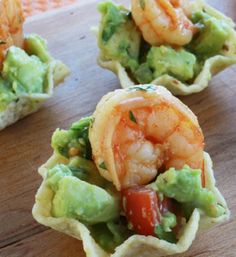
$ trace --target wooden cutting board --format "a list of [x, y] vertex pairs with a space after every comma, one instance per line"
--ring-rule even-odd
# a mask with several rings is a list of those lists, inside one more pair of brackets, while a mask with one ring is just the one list
[[[56, 89], [54, 97], [46, 103], [40, 111], [18, 122], [0, 133], [0, 257], [85, 257], [81, 242], [40, 225], [34, 221], [31, 215], [31, 209], [34, 202], [34, 196], [42, 180], [37, 172], [37, 168], [47, 160], [52, 153], [50, 146], [50, 139], [53, 132], [57, 127], [68, 128], [71, 123], [93, 112], [97, 103], [104, 94], [119, 87], [118, 79], [110, 72], [102, 69], [96, 64], [96, 57], [98, 53], [95, 38], [90, 31], [90, 27], [98, 23], [99, 16], [96, 10], [96, 0], [80, 0], [77, 5], [52, 13], [31, 18], [26, 22], [25, 29], [27, 33], [35, 32], [40, 34], [48, 40], [51, 52], [55, 57], [64, 61], [71, 69], [71, 76], [65, 82]], [[214, 162], [214, 169], [219, 188], [224, 195], [232, 212], [230, 221], [198, 236], [190, 250], [180, 257], [236, 257], [236, 120], [236, 67], [231, 67], [217, 76], [212, 80], [208, 89], [201, 93], [187, 97], [180, 97], [198, 116], [206, 138], [206, 149], [211, 155]], [[210, 3], [236, 20], [236, 0], [211, 0]], [[124, 0], [119, 3], [129, 2]]]

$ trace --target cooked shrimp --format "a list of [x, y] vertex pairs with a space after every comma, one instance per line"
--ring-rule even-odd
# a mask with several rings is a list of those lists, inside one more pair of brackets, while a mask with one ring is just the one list
[[23, 26], [24, 18], [20, 0], [0, 0], [0, 67], [2, 63], [3, 62], [6, 51], [10, 46], [15, 45], [22, 48], [24, 40], [23, 35]]
[[150, 44], [156, 46], [163, 44], [167, 44], [181, 46], [188, 44], [192, 39], [194, 30], [194, 26], [188, 18], [186, 14], [189, 13], [189, 6], [186, 0], [131, 0], [132, 6], [132, 15], [134, 19], [136, 24], [140, 29], [142, 33], [145, 40]]
[[118, 190], [133, 186], [146, 184], [152, 181], [156, 177], [158, 173], [171, 167], [180, 169], [186, 164], [193, 168], [203, 168], [203, 158], [204, 138], [196, 117], [183, 103], [169, 93], [164, 87], [150, 86], [139, 86], [132, 88], [117, 90], [103, 97], [98, 105], [94, 114], [94, 121], [89, 132], [89, 136], [92, 148], [94, 160], [102, 176], [113, 182]]

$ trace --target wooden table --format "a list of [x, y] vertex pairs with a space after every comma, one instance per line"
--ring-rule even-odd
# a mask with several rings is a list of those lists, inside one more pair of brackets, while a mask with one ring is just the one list
[[[104, 94], [119, 87], [118, 79], [110, 72], [102, 69], [96, 65], [96, 57], [98, 52], [95, 39], [90, 31], [90, 27], [97, 24], [99, 16], [96, 10], [95, 0], [80, 0], [78, 5], [49, 14], [34, 17], [28, 20], [25, 27], [26, 32], [36, 32], [48, 39], [50, 49], [54, 56], [62, 60], [70, 66], [72, 73], [65, 83], [56, 89], [54, 97], [46, 103], [40, 111], [20, 121], [16, 124], [0, 132], [0, 257], [84, 257], [81, 242], [40, 225], [33, 220], [31, 213], [35, 193], [41, 182], [36, 169], [47, 160], [51, 154], [50, 141], [52, 133], [57, 127], [68, 128], [72, 122], [78, 120], [82, 117], [92, 113], [97, 103]], [[211, 155], [214, 162], [215, 174], [219, 188], [226, 198], [232, 213], [230, 221], [198, 236], [190, 250], [186, 254], [178, 256], [187, 257], [236, 257], [236, 124], [236, 68], [232, 67], [214, 78], [208, 89], [201, 93], [187, 97], [181, 98], [198, 116], [206, 138], [206, 149]], [[236, 0], [211, 0], [210, 3], [236, 20]]]

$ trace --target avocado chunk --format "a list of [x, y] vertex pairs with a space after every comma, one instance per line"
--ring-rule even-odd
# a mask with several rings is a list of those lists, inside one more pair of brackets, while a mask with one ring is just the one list
[[82, 118], [80, 121], [73, 123], [70, 129], [68, 130], [63, 130], [57, 129], [54, 133], [52, 137], [52, 141], [51, 144], [54, 150], [58, 153], [67, 158], [76, 156], [78, 155], [82, 157], [87, 159], [91, 159], [92, 155], [91, 146], [88, 137], [88, 131], [89, 127], [92, 122], [92, 117], [85, 117], [87, 118]]
[[161, 220], [161, 224], [158, 224], [155, 228], [154, 232], [156, 236], [160, 239], [167, 241], [171, 243], [176, 243], [177, 241], [176, 235], [175, 234], [172, 230], [177, 224], [177, 219], [175, 214], [168, 211], [162, 216]]
[[92, 185], [75, 177], [71, 176], [63, 176], [57, 184], [58, 188], [55, 193], [52, 204], [52, 213], [54, 217], [65, 217], [77, 219], [82, 222], [89, 224], [94, 224], [102, 222], [106, 222], [110, 221], [119, 217], [119, 201], [114, 197], [103, 189], [94, 185]]
[[103, 2], [98, 5], [98, 9], [102, 16], [99, 28], [98, 37], [98, 44], [102, 52], [103, 57], [107, 60], [115, 60], [121, 63], [123, 67], [127, 68], [133, 71], [138, 67], [139, 49], [140, 49], [141, 35], [131, 17], [131, 13], [122, 6], [118, 6], [111, 2]]
[[157, 177], [156, 182], [154, 182], [155, 186], [156, 186], [158, 191], [162, 193], [166, 196], [174, 199], [180, 203], [190, 203], [194, 208], [198, 208], [202, 210], [207, 215], [211, 217], [218, 217], [224, 214], [225, 210], [222, 206], [218, 204], [215, 196], [211, 190], [202, 187], [201, 176], [201, 170], [197, 169], [191, 169], [189, 166], [185, 165], [182, 170], [178, 170], [171, 168], [167, 171]]
[[79, 179], [84, 180], [90, 183], [98, 186], [104, 188], [113, 190], [112, 184], [106, 180], [100, 175], [98, 170], [96, 166], [93, 161], [89, 160], [86, 159], [79, 156], [78, 156], [71, 158], [69, 163], [68, 166], [72, 172], [74, 176], [78, 177]]
[[105, 250], [110, 253], [114, 252], [115, 248], [120, 245], [133, 234], [132, 231], [129, 230], [124, 218], [120, 217], [121, 218], [117, 221], [112, 221], [110, 222], [97, 224], [90, 227], [90, 230], [93, 237], [98, 244]]
[[147, 56], [147, 62], [149, 66], [154, 72], [154, 79], [166, 74], [170, 75], [182, 81], [187, 81], [193, 78], [196, 64], [197, 61], [195, 56], [182, 48], [178, 49], [174, 49], [169, 46], [162, 46], [158, 47], [152, 47], [149, 52]]
[[14, 90], [17, 96], [23, 93], [43, 93], [44, 89], [44, 83], [47, 71], [47, 65], [41, 62], [37, 56], [30, 56], [23, 50], [14, 46], [9, 48], [7, 53], [6, 58], [3, 64], [3, 69], [2, 74], [4, 79], [8, 80], [12, 85], [13, 90]]
[[25, 47], [26, 51], [29, 55], [33, 55], [38, 56], [41, 61], [45, 63], [50, 61], [52, 59], [48, 51], [48, 48], [45, 40], [38, 35], [36, 34], [32, 34], [28, 36], [27, 36], [25, 40]]
[[224, 44], [227, 39], [229, 35], [229, 27], [225, 22], [214, 17], [209, 16], [208, 14], [202, 11], [200, 12], [196, 12], [192, 17], [192, 21], [199, 27], [199, 31], [194, 38], [188, 47], [191, 51], [198, 55], [201, 58], [205, 59], [211, 57], [215, 55], [220, 54], [220, 52], [223, 48]]
[[0, 112], [5, 110], [10, 103], [16, 100], [16, 96], [13, 91], [10, 85], [7, 81], [3, 80], [0, 76]]
[[138, 82], [142, 84], [146, 84], [150, 83], [153, 79], [153, 75], [152, 71], [149, 66], [148, 63], [143, 63], [143, 65], [142, 63], [134, 73], [134, 75]]
[[46, 182], [49, 187], [55, 192], [58, 190], [58, 185], [60, 181], [63, 177], [70, 176], [72, 176], [73, 175], [71, 170], [65, 165], [61, 164], [59, 164], [57, 165], [51, 169], [49, 169], [47, 174], [47, 178]]
[[177, 224], [177, 219], [175, 214], [168, 211], [162, 216], [161, 221], [161, 223], [165, 232], [171, 232], [172, 228], [174, 228]]

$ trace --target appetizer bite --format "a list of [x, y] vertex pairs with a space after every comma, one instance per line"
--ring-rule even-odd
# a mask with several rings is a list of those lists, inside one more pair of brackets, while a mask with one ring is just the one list
[[23, 32], [23, 26], [24, 18], [20, 0], [1, 0], [0, 3], [0, 130], [13, 123], [19, 119], [37, 110], [46, 100], [52, 96], [53, 91], [53, 87], [63, 81], [65, 77], [69, 74], [68, 68], [61, 62], [52, 58], [48, 51], [46, 41], [36, 34], [32, 34], [24, 37]]
[[100, 54], [98, 58], [98, 63], [103, 67], [109, 69], [118, 75], [122, 88], [125, 88], [140, 83], [140, 84], [151, 83], [157, 85], [163, 85], [175, 95], [187, 95], [199, 92], [206, 88], [213, 75], [221, 71], [232, 64], [236, 63], [236, 33], [234, 29], [235, 25], [233, 21], [208, 5], [202, 0], [191, 1], [189, 0], [131, 0], [131, 11], [125, 8], [112, 2], [103, 2], [98, 5], [98, 9], [101, 14], [101, 19], [97, 34], [98, 45], [100, 49]]
[[109, 93], [102, 98], [92, 116], [82, 119], [71, 126], [69, 130], [56, 130], [52, 137], [53, 156], [39, 170], [43, 181], [36, 195], [36, 200], [33, 210], [33, 216], [40, 223], [72, 236], [83, 241], [84, 250], [89, 257], [121, 256], [165, 256], [186, 251], [192, 243], [199, 229], [205, 229], [227, 220], [230, 214], [225, 200], [215, 186], [211, 158], [204, 150], [204, 136], [196, 118], [189, 108], [176, 98], [164, 87], [152, 85], [142, 85], [118, 90]]

